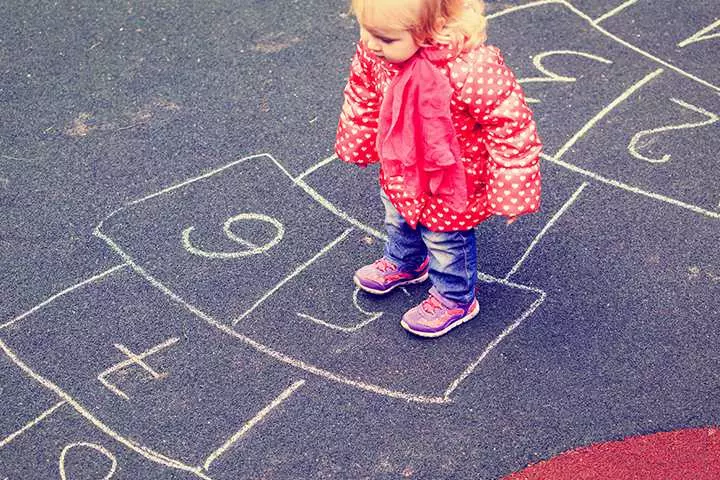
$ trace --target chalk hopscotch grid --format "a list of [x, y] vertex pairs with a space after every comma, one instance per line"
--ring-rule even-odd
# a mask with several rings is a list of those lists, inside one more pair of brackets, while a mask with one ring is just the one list
[[[600, 33], [608, 37], [627, 48], [681, 75], [720, 93], [720, 87], [713, 84], [690, 73], [636, 46], [610, 32], [599, 25], [600, 21], [594, 20], [588, 15], [577, 8], [566, 0], [540, 0], [536, 2], [533, 2], [499, 11], [487, 16], [488, 20], [496, 18], [519, 11], [535, 8], [541, 6], [554, 4], [561, 5], [569, 9], [573, 13], [585, 21]], [[617, 14], [620, 10], [612, 14]], [[605, 19], [613, 15], [608, 15]]]
[[[61, 400], [17, 431], [0, 441], [0, 449], [4, 447], [65, 405], [69, 405], [83, 417], [93, 426], [109, 437], [148, 460], [166, 467], [191, 473], [203, 480], [213, 480], [207, 474], [211, 464], [228, 451], [253, 428], [264, 420], [268, 414], [288, 399], [298, 389], [304, 384], [305, 380], [296, 381], [245, 423], [241, 429], [230, 437], [222, 446], [211, 453], [206, 459], [203, 466], [194, 466], [186, 464], [138, 443], [116, 432], [96, 417], [81, 404], [54, 383], [36, 372], [16, 355], [2, 339], [0, 339], [0, 348], [7, 357], [29, 377], [58, 396]], [[112, 459], [113, 455], [103, 447], [81, 442], [70, 444], [63, 449], [63, 454], [71, 447], [81, 445], [97, 449]], [[64, 473], [64, 454], [60, 457], [60, 472]]]
[[[137, 273], [171, 299], [219, 330], [244, 342], [253, 348], [278, 360], [326, 379], [385, 396], [419, 403], [438, 404], [447, 404], [452, 402], [450, 395], [437, 396], [419, 395], [406, 392], [393, 390], [353, 379], [344, 375], [340, 375], [279, 352], [242, 334], [188, 302], [144, 269], [112, 239], [101, 230], [104, 222], [129, 206], [140, 202], [134, 201], [113, 212], [96, 227], [94, 234], [102, 239]], [[331, 212], [359, 229], [384, 240], [387, 236], [369, 227], [336, 207], [301, 179], [311, 172], [329, 163], [334, 159], [332, 156], [322, 160], [298, 177], [294, 177], [279, 161], [269, 154], [262, 154], [243, 158], [198, 177], [187, 180], [177, 185], [167, 188], [162, 192], [168, 192], [225, 171], [231, 166], [247, 161], [264, 158], [270, 161], [298, 187], [302, 189], [317, 202]], [[247, 311], [234, 320], [233, 324], [244, 318], [279, 290], [282, 285], [301, 272], [346, 237], [352, 229], [348, 229], [340, 236], [327, 245], [311, 259], [303, 264], [264, 295]], [[503, 280], [493, 279], [499, 283], [515, 288], [528, 289], [527, 287]], [[544, 301], [544, 291], [537, 289], [529, 289], [535, 292]], [[533, 312], [542, 302], [536, 302], [530, 308]], [[154, 198], [158, 194], [151, 194], [140, 200]], [[466, 371], [461, 375], [465, 378], [471, 373]], [[530, 315], [525, 312], [522, 319]]]
[[[32, 423], [34, 424], [64, 404], [68, 403], [99, 429], [121, 443], [147, 458], [170, 467], [177, 468], [195, 473], [199, 478], [210, 479], [196, 469], [199, 467], [188, 467], [142, 447], [133, 444], [109, 429], [96, 419], [92, 415], [55, 385], [34, 372], [11, 351], [0, 338], [0, 347], [9, 358], [29, 376], [43, 385], [59, 394], [64, 400], [45, 412]], [[630, 48], [688, 77], [714, 89], [719, 90], [715, 86], [696, 78], [689, 74], [623, 41], [596, 25], [616, 12], [610, 12], [594, 21], [568, 3], [562, 0], [545, 0], [498, 12], [490, 17], [498, 17], [514, 11], [546, 4], [554, 3], [563, 4], [587, 20], [601, 32]], [[602, 177], [594, 173], [563, 162], [558, 158], [545, 157], [546, 160], [553, 161], [559, 165], [610, 185], [681, 206], [688, 208], [684, 204], [662, 196], [643, 191], [634, 187]], [[80, 287], [99, 280], [105, 276], [130, 264], [126, 263], [120, 265], [56, 294], [27, 312], [1, 325], [0, 330], [22, 319], [43, 307], [51, 303], [56, 299]], [[540, 293], [540, 297], [535, 303], [535, 308], [541, 304], [545, 297], [545, 292], [526, 286], [513, 284], [507, 280], [513, 271], [503, 280], [493, 279], [501, 283], [507, 283], [519, 288], [526, 289]], [[131, 203], [137, 203], [208, 176], [215, 175], [215, 171], [156, 193]], [[297, 184], [303, 183], [304, 177], [333, 160], [333, 156], [321, 163], [317, 164], [310, 170], [295, 179]], [[352, 222], [358, 222], [334, 207], [330, 211]], [[450, 394], [465, 377], [460, 376], [446, 391], [446, 395]], [[383, 234], [361, 224], [364, 230], [382, 239]], [[520, 318], [506, 330], [508, 334], [525, 318]], [[263, 156], [260, 155], [239, 160], [222, 168], [229, 168], [235, 164], [248, 159]], [[96, 235], [101, 230], [102, 221], [96, 230]], [[485, 353], [477, 360], [478, 364], [484, 357]], [[697, 213], [715, 213], [702, 210]], [[634, 2], [630, 1], [620, 7], [626, 6]], [[496, 339], [499, 343], [503, 336]], [[529, 311], [527, 317], [533, 312]]]
[[[331, 380], [390, 397], [423, 403], [434, 403], [439, 404], [450, 403], [449, 395], [459, 384], [458, 380], [453, 381], [454, 387], [448, 389], [443, 397], [431, 397], [392, 391], [335, 374], [305, 363], [275, 351], [238, 333], [186, 302], [140, 267], [111, 239], [102, 233], [101, 228], [105, 221], [127, 207], [158, 196], [159, 192], [144, 197], [137, 201], [129, 202], [126, 206], [116, 210], [98, 225], [94, 233], [105, 241], [126, 261], [120, 266], [129, 266], [161, 291], [196, 315], [223, 331], [246, 342], [258, 350], [284, 362]], [[270, 160], [289, 178], [328, 210], [371, 234], [377, 233], [378, 238], [385, 239], [385, 235], [377, 232], [339, 210], [303, 181], [293, 177], [276, 159], [269, 155], [255, 155], [241, 159], [202, 175], [185, 181], [160, 191], [164, 193], [170, 192], [200, 180], [206, 179], [244, 161], [256, 160], [264, 157]], [[501, 334], [500, 339], [504, 337], [541, 304], [546, 294], [541, 290], [486, 276], [486, 281], [495, 281], [510, 287], [533, 291], [539, 295], [539, 299], [521, 317], [508, 332]], [[464, 380], [479, 363], [474, 362], [460, 375]], [[275, 287], [250, 309], [257, 307], [273, 293], [279, 289]], [[330, 244], [330, 247], [342, 240], [350, 232], [347, 231]], [[292, 273], [291, 277], [298, 273], [312, 262], [308, 262]], [[334, 158], [330, 157], [321, 161], [316, 167], [323, 166]], [[71, 287], [63, 292], [68, 293], [78, 287]], [[93, 278], [98, 281], [105, 275], [102, 274]], [[485, 357], [490, 350], [485, 350], [480, 358]], [[491, 342], [491, 349], [500, 342]], [[326, 247], [321, 253], [330, 249]], [[287, 282], [288, 277], [280, 283]], [[91, 282], [85, 281], [81, 286]]]
[[[715, 219], [720, 218], [720, 212], [714, 211], [670, 197], [642, 189], [629, 184], [612, 179], [562, 160], [562, 158], [572, 147], [576, 143], [602, 119], [621, 103], [628, 99], [631, 95], [663, 73], [664, 69], [660, 68], [647, 75], [638, 82], [630, 87], [588, 122], [563, 145], [555, 155], [540, 154], [544, 160], [599, 182], [643, 196], [660, 201]], [[617, 14], [635, 2], [626, 2], [595, 20], [565, 0], [542, 0], [514, 7], [488, 15], [488, 19], [498, 18], [507, 14], [546, 5], [561, 5], [567, 8], [573, 13], [588, 23], [599, 32], [616, 42], [667, 68], [676, 72], [683, 76], [714, 90], [720, 93], [720, 88], [681, 69], [625, 41], [601, 27], [600, 22]]]

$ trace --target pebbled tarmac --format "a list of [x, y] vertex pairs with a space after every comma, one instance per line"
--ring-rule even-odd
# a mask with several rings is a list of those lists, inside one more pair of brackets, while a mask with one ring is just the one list
[[91, 2], [9, 2], [0, 6], [0, 391], [0, 479], [27, 480], [57, 478], [210, 479], [497, 479], [570, 449], [637, 435], [720, 424], [719, 390], [720, 242], [719, 138], [720, 92], [716, 30], [718, 9], [712, 2], [488, 1], [490, 42], [500, 47], [531, 98], [545, 146], [543, 211], [507, 227], [499, 218], [479, 227], [481, 317], [434, 342], [410, 338], [397, 325], [402, 312], [425, 296], [426, 284], [379, 299], [353, 291], [351, 272], [382, 251], [382, 222], [375, 166], [364, 171], [331, 159], [336, 125], [357, 28], [344, 3], [327, 1]]

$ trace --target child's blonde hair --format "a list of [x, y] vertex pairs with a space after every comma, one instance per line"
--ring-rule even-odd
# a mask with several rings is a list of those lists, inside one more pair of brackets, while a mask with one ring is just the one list
[[422, 44], [432, 41], [437, 43], [450, 45], [461, 50], [468, 50], [486, 40], [486, 30], [487, 22], [484, 13], [484, 4], [482, 0], [351, 0], [351, 7], [354, 14], [362, 24], [373, 24], [373, 20], [378, 18], [391, 19], [396, 22], [398, 27], [410, 32], [417, 43]]

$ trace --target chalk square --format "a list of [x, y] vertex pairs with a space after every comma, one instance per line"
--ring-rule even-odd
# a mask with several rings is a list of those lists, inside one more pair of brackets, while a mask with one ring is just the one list
[[[211, 327], [195, 315], [150, 286], [143, 278], [126, 268], [57, 299], [42, 309], [3, 330], [3, 339], [17, 355], [37, 373], [56, 385], [112, 431], [144, 448], [191, 466], [203, 465], [205, 459], [286, 388], [299, 378], [299, 372], [267, 357]], [[157, 378], [137, 362], [128, 362], [130, 357], [115, 345], [124, 346], [157, 374]], [[124, 362], [125, 366], [104, 376], [111, 388], [101, 382], [99, 375]], [[143, 357], [145, 352], [163, 344], [155, 353]]]
[[[492, 43], [500, 48], [507, 63], [513, 70], [530, 102], [546, 154], [553, 155], [570, 138], [611, 102], [648, 73], [659, 67], [656, 63], [605, 35], [591, 24], [591, 20], [563, 1], [531, 4], [524, 8], [512, 9], [492, 15], [490, 19]], [[522, 31], [523, 42], [517, 42], [518, 31]], [[551, 31], [546, 25], [554, 25]]]
[[667, 69], [641, 87], [602, 118], [563, 155], [562, 160], [597, 175], [627, 184], [671, 202], [680, 202], [701, 213], [717, 216], [720, 212], [720, 191], [717, 187], [717, 179], [720, 174], [720, 165], [717, 161], [717, 153], [720, 149], [720, 138], [717, 134], [720, 123], [720, 98], [714, 91]]
[[314, 201], [293, 183], [290, 177], [268, 156], [261, 155], [246, 158], [131, 203], [111, 215], [98, 226], [98, 234], [119, 251], [185, 300], [223, 321], [229, 321], [251, 308], [260, 298], [349, 227]]
[[[692, 0], [683, 2], [681, 6], [673, 0], [655, 0], [651, 2], [637, 1], [618, 14], [603, 20], [600, 26], [649, 53], [706, 81], [720, 87], [720, 70], [715, 62], [709, 59], [708, 52], [718, 48], [720, 40], [720, 21], [717, 2]], [[660, 24], [664, 28], [656, 28]]]
[[[454, 381], [463, 375], [481, 356], [504, 338], [504, 332], [530, 315], [545, 298], [542, 291], [506, 282], [481, 274], [477, 294], [481, 305], [479, 316], [443, 337], [433, 340], [420, 339], [404, 331], [399, 324], [403, 313], [426, 298], [430, 283], [395, 290], [384, 297], [358, 292], [352, 281], [352, 272], [364, 262], [369, 262], [376, 257], [381, 246], [367, 245], [362, 234], [356, 232], [309, 268], [307, 276], [290, 281], [253, 313], [236, 324], [235, 330], [302, 362], [367, 385], [373, 385], [391, 392], [400, 392], [406, 395], [436, 399], [445, 397]], [[344, 273], [331, 277], [321, 274], [331, 268]]]

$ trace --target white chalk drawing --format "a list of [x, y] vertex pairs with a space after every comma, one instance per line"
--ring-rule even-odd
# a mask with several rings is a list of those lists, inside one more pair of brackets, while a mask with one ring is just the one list
[[638, 2], [638, 0], [627, 0], [599, 17], [592, 22], [592, 23], [596, 25], [601, 22], [616, 15], [631, 6]]
[[287, 388], [271, 402], [262, 409], [251, 419], [246, 422], [241, 429], [230, 437], [223, 445], [208, 456], [202, 467], [207, 471], [216, 460], [230, 449], [250, 431], [254, 427], [259, 423], [272, 411], [285, 401], [298, 389], [305, 384], [305, 380], [300, 380], [295, 382]]
[[654, 164], [659, 164], [668, 162], [671, 158], [671, 154], [665, 154], [660, 158], [650, 158], [638, 152], [638, 148], [642, 145], [641, 140], [647, 136], [669, 131], [696, 128], [713, 124], [719, 119], [718, 115], [707, 111], [701, 108], [675, 98], [670, 98], [671, 101], [685, 108], [708, 117], [705, 121], [693, 123], [687, 123], [678, 125], [666, 126], [648, 130], [644, 130], [635, 134], [632, 138], [628, 147], [629, 151], [633, 157]]
[[619, 44], [658, 64], [683, 76], [691, 80], [714, 90], [720, 93], [720, 86], [715, 85], [684, 70], [630, 43], [605, 29], [588, 15], [566, 0], [541, 0], [513, 7], [488, 15], [487, 19], [494, 19], [520, 11], [536, 8], [548, 5], [557, 5], [566, 8], [574, 14], [585, 21], [598, 32]]
[[651, 192], [629, 184], [605, 177], [589, 170], [585, 169], [551, 156], [545, 154], [541, 154], [542, 159], [576, 173], [587, 177], [591, 179], [604, 184], [658, 201], [676, 206], [709, 218], [720, 219], [720, 213], [694, 205], [666, 196]]
[[569, 199], [551, 219], [534, 239], [521, 257], [503, 279], [507, 280], [516, 273], [526, 260], [530, 253], [550, 229], [557, 221], [569, 208], [577, 199], [582, 191], [589, 185], [585, 181], [571, 196]]
[[316, 171], [326, 166], [333, 161], [338, 160], [338, 155], [334, 154], [316, 163], [309, 168], [304, 172], [294, 178], [295, 183], [305, 180], [303, 179]]
[[487, 282], [494, 282], [506, 286], [538, 294], [537, 299], [516, 319], [508, 326], [494, 339], [488, 344], [478, 358], [468, 365], [464, 371], [456, 378], [450, 384], [443, 394], [443, 398], [449, 402], [453, 393], [477, 368], [488, 355], [508, 336], [515, 330], [537, 310], [544, 302], [547, 296], [546, 292], [537, 288], [519, 284], [503, 279], [498, 279], [489, 275], [479, 272], [478, 279]]
[[284, 285], [289, 281], [301, 273], [307, 268], [332, 249], [338, 244], [345, 240], [353, 229], [347, 229], [339, 236], [323, 248], [310, 259], [299, 266], [291, 273], [269, 290], [247, 310], [232, 321], [232, 325], [236, 325], [274, 294]]
[[158, 373], [142, 360], [179, 342], [179, 338], [172, 338], [160, 344], [159, 344], [140, 354], [135, 354], [126, 347], [120, 344], [115, 344], [116, 348], [128, 356], [128, 359], [114, 365], [100, 373], [97, 378], [103, 385], [117, 395], [126, 400], [130, 400], [129, 396], [122, 391], [116, 386], [108, 381], [106, 377], [111, 374], [124, 369], [132, 365], [139, 366], [151, 375], [153, 379], [158, 380], [168, 375]]
[[604, 118], [619, 105], [625, 101], [637, 91], [663, 73], [664, 69], [657, 69], [649, 74], [626, 90], [626, 91], [604, 108], [589, 121], [559, 149], [554, 158], [559, 159], [595, 126], [598, 122]]
[[[118, 271], [127, 266], [158, 289], [172, 301], [179, 304], [220, 331], [273, 358], [323, 378], [350, 386], [393, 398], [424, 403], [446, 404], [450, 402], [452, 394], [498, 344], [539, 308], [546, 296], [545, 292], [539, 289], [509, 282], [508, 278], [516, 272], [511, 271], [505, 279], [497, 279], [481, 274], [482, 281], [491, 281], [536, 293], [538, 297], [531, 307], [502, 332], [463, 373], [452, 382], [441, 397], [424, 397], [385, 389], [330, 372], [287, 356], [238, 333], [185, 301], [139, 266], [111, 239], [102, 233], [103, 220], [95, 229], [95, 235], [106, 241], [111, 248], [124, 259], [124, 263], [56, 294], [24, 313], [1, 325], [0, 329], [15, 323], [74, 291]], [[148, 460], [172, 469], [188, 472], [203, 480], [211, 480], [202, 467], [188, 465], [137, 443], [121, 435], [102, 422], [87, 409], [53, 382], [36, 372], [28, 365], [0, 338], [0, 351], [28, 377], [59, 396], [63, 400], [52, 408], [59, 408], [64, 402], [68, 404], [93, 426], [103, 433]], [[720, 93], [720, 88], [677, 67], [637, 47], [603, 29], [598, 24], [634, 2], [626, 2], [599, 18], [594, 20], [565, 0], [542, 0], [500, 11], [488, 17], [496, 18], [519, 11], [553, 4], [565, 7], [587, 22], [603, 35], [662, 66], [715, 91]], [[605, 184], [660, 201], [675, 205], [712, 218], [720, 218], [720, 213], [712, 212], [608, 178], [570, 164], [562, 160], [563, 154], [607, 113], [624, 99], [617, 100], [573, 137], [555, 156], [543, 155], [544, 159], [569, 170]], [[305, 183], [305, 176], [333, 161], [335, 157], [329, 157], [294, 179], [278, 162], [272, 159], [281, 170], [309, 195], [329, 211], [348, 222], [356, 228], [371, 234], [377, 238], [384, 239], [384, 234], [368, 226], [346, 214]], [[111, 213], [108, 218], [130, 206], [212, 176], [250, 158], [260, 158], [263, 154], [234, 161], [223, 167], [138, 199]], [[719, 36], [709, 32], [718, 27], [718, 21], [677, 45], [682, 47]], [[78, 446], [95, 449], [111, 460], [113, 465], [106, 478], [114, 474], [116, 463], [111, 453], [94, 444], [79, 443], [65, 448], [64, 453]], [[262, 248], [238, 239], [234, 240], [249, 249]], [[647, 82], [661, 73], [661, 69], [642, 80]], [[213, 460], [212, 455], [204, 462], [209, 468]], [[243, 435], [242, 430], [229, 439]], [[516, 265], [519, 269], [524, 257]], [[128, 364], [138, 363], [131, 359]], [[228, 441], [229, 448], [235, 443]], [[533, 244], [525, 253], [532, 250]], [[64, 455], [61, 461], [64, 467]], [[223, 451], [222, 447], [215, 452]]]
[[99, 281], [107, 276], [111, 275], [127, 266], [126, 264], [120, 264], [105, 271], [97, 275], [84, 280], [78, 283], [53, 295], [30, 310], [0, 325], [0, 330], [10, 326], [20, 321], [29, 315], [41, 309], [45, 306], [51, 303], [58, 298], [86, 285], [92, 283]]
[[35, 426], [44, 419], [51, 415], [59, 408], [66, 404], [68, 402], [62, 401], [59, 402], [43, 412], [37, 417], [28, 423], [18, 430], [9, 435], [5, 438], [0, 441], [0, 449], [4, 447], [10, 443], [16, 438], [21, 435]]
[[[533, 57], [533, 63], [538, 71], [546, 76], [538, 77], [523, 78], [518, 80], [519, 84], [556, 82], [565, 83], [571, 83], [577, 81], [576, 77], [565, 76], [554, 72], [545, 67], [542, 62], [546, 58], [550, 56], [563, 55], [571, 55], [589, 59], [606, 64], [613, 64], [611, 60], [592, 54], [586, 52], [569, 50], [554, 50], [541, 53]], [[528, 97], [526, 99], [528, 103], [540, 103], [540, 100]]]
[[358, 331], [381, 317], [385, 313], [381, 312], [368, 312], [361, 308], [358, 301], [358, 294], [360, 290], [357, 286], [353, 293], [353, 304], [355, 308], [363, 314], [370, 316], [367, 319], [351, 327], [344, 327], [328, 321], [321, 320], [304, 313], [295, 313], [300, 317], [311, 321], [324, 327], [346, 333], [353, 333]]
[[709, 33], [716, 29], [720, 28], [720, 19], [717, 19], [712, 23], [694, 34], [686, 39], [678, 43], [677, 46], [683, 48], [691, 44], [709, 40], [713, 39], [720, 38], [720, 32], [714, 33]]
[[67, 476], [65, 468], [65, 461], [67, 453], [73, 449], [82, 448], [90, 449], [100, 453], [110, 460], [111, 464], [109, 470], [101, 480], [109, 480], [115, 474], [117, 467], [117, 459], [112, 453], [102, 446], [93, 443], [85, 442], [75, 442], [64, 447], [61, 453], [59, 461], [59, 468], [61, 480], [67, 480]]
[[[276, 219], [266, 215], [254, 213], [241, 213], [226, 220], [223, 226], [223, 230], [226, 236], [231, 240], [248, 248], [249, 250], [233, 252], [208, 252], [194, 246], [191, 241], [190, 236], [195, 227], [189, 227], [182, 231], [182, 242], [185, 249], [192, 254], [204, 257], [216, 259], [234, 259], [264, 253], [278, 244], [282, 239], [284, 235], [284, 226]], [[272, 225], [276, 231], [275, 236], [267, 243], [261, 246], [257, 246], [237, 236], [231, 229], [232, 225], [240, 221], [260, 221]]]

